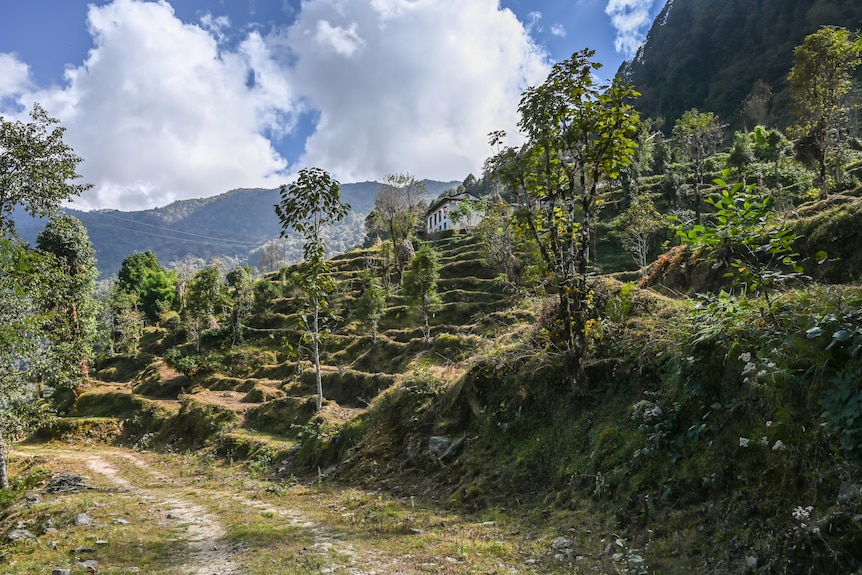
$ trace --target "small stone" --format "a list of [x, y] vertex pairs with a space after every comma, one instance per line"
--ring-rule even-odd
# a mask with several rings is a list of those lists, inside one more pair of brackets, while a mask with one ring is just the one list
[[77, 515], [74, 519], [74, 525], [79, 526], [92, 525], [94, 520], [85, 513], [82, 513]]
[[109, 544], [110, 543], [106, 540], [96, 540], [95, 543], [95, 545], [100, 546], [104, 546]]
[[840, 488], [837, 497], [837, 501], [838, 505], [845, 505], [854, 503], [862, 499], [862, 485], [855, 483], [843, 483]]
[[125, 519], [121, 518], [116, 518], [112, 520], [112, 523], [122, 525], [128, 525], [129, 521]]
[[429, 438], [428, 449], [431, 453], [439, 457], [446, 453], [451, 445], [451, 440], [445, 437], [439, 436], [433, 436]]
[[558, 537], [552, 541], [551, 546], [552, 549], [557, 550], [567, 549], [571, 548], [572, 544], [572, 540], [564, 537]]
[[746, 566], [748, 569], [752, 569], [752, 570], [757, 568], [759, 563], [758, 558], [755, 556], [748, 556], [746, 559]]
[[11, 542], [27, 539], [35, 539], [37, 536], [30, 531], [26, 529], [14, 529], [7, 534], [7, 540]]
[[97, 571], [99, 564], [96, 560], [86, 560], [88, 561], [78, 562], [78, 567], [85, 569], [89, 572], [92, 573], [98, 572]]
[[53, 569], [52, 570], [51, 575], [70, 575], [71, 571], [70, 569], [62, 568], [55, 568]]
[[80, 546], [70, 550], [70, 554], [77, 555], [77, 554], [88, 553], [92, 553], [96, 551], [94, 550], [96, 549], [87, 547]]

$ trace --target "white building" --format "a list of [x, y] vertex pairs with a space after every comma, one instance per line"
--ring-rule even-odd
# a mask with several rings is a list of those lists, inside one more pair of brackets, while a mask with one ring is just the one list
[[464, 192], [449, 196], [444, 196], [437, 199], [432, 203], [426, 213], [426, 230], [428, 234], [449, 229], [473, 229], [481, 222], [483, 215], [475, 208], [455, 222], [451, 218], [450, 214], [458, 208], [462, 202], [467, 201], [477, 202], [479, 198], [469, 193]]

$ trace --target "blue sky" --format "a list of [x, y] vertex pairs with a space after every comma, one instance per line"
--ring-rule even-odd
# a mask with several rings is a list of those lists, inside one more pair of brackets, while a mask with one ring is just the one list
[[424, 178], [461, 181], [469, 173], [479, 174], [489, 152], [487, 133], [507, 129], [516, 144], [517, 103], [524, 87], [541, 83], [553, 63], [589, 46], [609, 78], [636, 49], [665, 0], [90, 0], [0, 0], [0, 116], [22, 120], [37, 101], [66, 127], [66, 140], [84, 160], [79, 171], [94, 188], [73, 203], [75, 208], [136, 210], [166, 205], [175, 200], [210, 196], [241, 187], [278, 187], [304, 166], [321, 166], [343, 182], [381, 180], [386, 174], [405, 172]]

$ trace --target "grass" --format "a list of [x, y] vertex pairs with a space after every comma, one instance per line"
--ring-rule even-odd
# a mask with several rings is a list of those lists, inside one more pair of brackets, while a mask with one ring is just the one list
[[[311, 481], [288, 483], [264, 476], [251, 477], [244, 466], [216, 459], [205, 452], [190, 455], [145, 453], [113, 448], [89, 448], [85, 452], [57, 443], [27, 446], [12, 457], [12, 474], [21, 482], [14, 491], [16, 503], [7, 508], [2, 526], [22, 525], [38, 534], [38, 538], [1, 546], [2, 573], [19, 574], [41, 572], [46, 566], [74, 568], [76, 558], [98, 560], [100, 573], [121, 574], [136, 566], [140, 572], [172, 574], [187, 573], [195, 566], [194, 552], [189, 546], [188, 523], [181, 518], [171, 518], [168, 501], [185, 500], [200, 506], [225, 529], [222, 541], [232, 561], [250, 575], [333, 572], [344, 573], [356, 568], [386, 573], [489, 573], [516, 570], [521, 573], [573, 573], [569, 564], [551, 559], [550, 543], [560, 532], [549, 528], [547, 516], [522, 516], [497, 507], [478, 514], [466, 514], [447, 510], [420, 495], [395, 497], [385, 493]], [[94, 488], [80, 493], [43, 494], [36, 504], [27, 504], [23, 497], [26, 489], [43, 486], [47, 478], [62, 472], [83, 474]], [[93, 456], [109, 462], [120, 482], [86, 467]], [[94, 524], [76, 526], [73, 518], [82, 512], [94, 519]], [[54, 530], [42, 535], [39, 528], [47, 523]]]

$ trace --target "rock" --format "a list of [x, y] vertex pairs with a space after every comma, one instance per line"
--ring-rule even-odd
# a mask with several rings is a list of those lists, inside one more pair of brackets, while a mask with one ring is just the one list
[[71, 569], [61, 568], [55, 568], [51, 570], [51, 575], [70, 575], [71, 571]]
[[557, 550], [570, 549], [572, 545], [572, 540], [564, 537], [558, 537], [551, 542], [551, 549]]
[[430, 436], [428, 444], [428, 451], [438, 457], [440, 457], [445, 454], [452, 444], [451, 440], [445, 437], [439, 436]]
[[12, 529], [7, 535], [7, 541], [14, 542], [26, 539], [35, 539], [36, 535], [30, 531], [26, 529]]
[[128, 525], [129, 521], [125, 519], [121, 518], [116, 518], [112, 520], [112, 523], [122, 525]]
[[74, 525], [79, 526], [92, 525], [94, 520], [85, 513], [82, 513], [77, 515], [74, 519]]
[[855, 503], [862, 500], [862, 485], [855, 483], [843, 483], [840, 488], [837, 497], [837, 504], [843, 506]]
[[47, 486], [42, 491], [46, 493], [58, 493], [69, 492], [76, 493], [86, 489], [93, 489], [93, 487], [85, 483], [83, 476], [77, 474], [63, 473], [50, 479]]
[[99, 539], [101, 540], [97, 540], [93, 543], [98, 546], [104, 546], [109, 544], [110, 543], [106, 540], [103, 540]]
[[70, 554], [75, 555], [85, 553], [94, 553], [96, 550], [92, 548], [80, 546], [70, 550]]
[[746, 559], [746, 567], [751, 570], [757, 569], [759, 562], [758, 558], [755, 556], [748, 556]]
[[82, 568], [86, 570], [91, 573], [96, 573], [98, 569], [99, 563], [94, 560], [88, 560], [77, 563], [78, 567]]
[[440, 457], [440, 460], [445, 462], [454, 459], [460, 451], [466, 438], [466, 434], [460, 437], [453, 442], [451, 444]]

